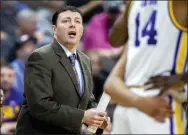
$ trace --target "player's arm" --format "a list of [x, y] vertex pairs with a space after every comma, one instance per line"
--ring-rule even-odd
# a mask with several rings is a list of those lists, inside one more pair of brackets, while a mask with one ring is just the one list
[[112, 99], [113, 100], [117, 103], [123, 105], [123, 106], [134, 107], [138, 108], [142, 110], [143, 104], [145, 102], [145, 98], [143, 98], [129, 91], [125, 83], [124, 79], [125, 69], [127, 61], [127, 51], [128, 47], [126, 44], [123, 52], [120, 58], [113, 69], [112, 70], [106, 81], [104, 85], [104, 89], [106, 93], [110, 95]]
[[115, 66], [111, 72], [104, 85], [104, 88], [105, 92], [111, 96], [112, 100], [116, 101], [115, 102], [124, 106], [136, 106], [136, 102], [138, 98], [138, 96], [128, 91], [124, 81], [125, 66], [126, 62], [127, 52], [127, 45], [126, 45], [122, 54], [120, 58]]
[[144, 97], [138, 96], [135, 94], [129, 91], [124, 81], [124, 77], [125, 69], [127, 58], [127, 46], [125, 46], [124, 51], [121, 57], [113, 69], [106, 81], [104, 85], [104, 89], [106, 93], [110, 95], [112, 99], [113, 100], [117, 103], [123, 106], [134, 107], [136, 108], [160, 122], [164, 122], [165, 121], [165, 117], [173, 115], [172, 114], [172, 110], [171, 110], [169, 105], [166, 100], [161, 97]]
[[119, 18], [118, 19], [115, 23], [111, 30], [109, 37], [110, 37], [110, 42], [113, 47], [118, 47], [126, 43], [126, 42], [128, 38], [128, 18], [129, 10], [131, 7], [131, 1], [130, 3], [129, 1], [128, 6], [122, 16]]
[[181, 30], [185, 32], [187, 32], [188, 30], [188, 11], [187, 13], [188, 9], [188, 1], [186, 0], [181, 0], [177, 1], [173, 0], [175, 1], [169, 1], [169, 7], [170, 15], [171, 19], [176, 27]]

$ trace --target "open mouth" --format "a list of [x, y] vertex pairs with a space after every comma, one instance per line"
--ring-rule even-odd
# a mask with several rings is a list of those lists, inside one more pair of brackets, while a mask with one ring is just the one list
[[75, 31], [71, 31], [67, 34], [71, 37], [75, 37], [76, 36], [76, 32]]

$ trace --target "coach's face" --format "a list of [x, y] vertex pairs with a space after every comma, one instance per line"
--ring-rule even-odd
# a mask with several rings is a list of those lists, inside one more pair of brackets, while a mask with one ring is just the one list
[[69, 10], [64, 12], [63, 12], [59, 14], [56, 25], [57, 26], [53, 25], [54, 36], [58, 41], [64, 45], [77, 45], [80, 41], [81, 38], [83, 34], [83, 28], [82, 19], [81, 15], [77, 12], [73, 12]]

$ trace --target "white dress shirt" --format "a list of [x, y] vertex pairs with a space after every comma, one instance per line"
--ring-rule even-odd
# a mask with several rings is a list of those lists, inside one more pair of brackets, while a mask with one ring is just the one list
[[77, 59], [75, 61], [75, 67], [78, 74], [79, 79], [80, 83], [79, 81], [80, 86], [79, 86], [81, 91], [82, 91], [83, 94], [84, 92], [84, 81], [83, 74], [81, 68], [80, 61], [79, 63], [78, 58], [76, 54], [76, 50], [74, 53], [71, 52], [64, 46], [57, 41], [63, 49], [65, 52], [68, 58], [70, 58], [68, 57], [74, 54], [76, 55]]

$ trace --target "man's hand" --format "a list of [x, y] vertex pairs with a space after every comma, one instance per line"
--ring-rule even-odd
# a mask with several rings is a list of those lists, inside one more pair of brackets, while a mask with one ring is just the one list
[[110, 134], [110, 133], [112, 129], [112, 124], [110, 118], [111, 117], [107, 117], [104, 121], [101, 127], [99, 128], [104, 129], [103, 134]]
[[141, 111], [148, 115], [152, 117], [156, 120], [160, 122], [165, 122], [165, 118], [170, 117], [174, 114], [173, 113], [172, 109], [168, 103], [164, 98], [165, 97], [156, 96], [152, 96], [154, 97], [140, 97], [138, 98], [136, 107]]
[[4, 90], [0, 89], [0, 127], [1, 129], [3, 118], [3, 114], [2, 109], [3, 103], [5, 98], [4, 97], [3, 91]]
[[99, 128], [104, 129], [105, 129], [109, 126], [111, 122], [110, 121], [110, 117], [105, 117], [105, 118], [102, 124]]
[[0, 88], [0, 108], [2, 106], [5, 98], [3, 92], [2, 88], [1, 90]]
[[105, 112], [99, 112], [95, 110], [97, 109], [88, 109], [90, 110], [86, 110], [84, 114], [83, 121], [83, 123], [88, 125], [89, 126], [101, 127], [103, 123], [103, 120], [104, 122], [106, 115], [107, 117], [107, 113]]
[[1, 133], [4, 134], [13, 134], [15, 132], [16, 128], [16, 122], [12, 122], [14, 123], [4, 123], [1, 128]]
[[170, 89], [175, 90], [179, 90], [183, 89], [183, 88], [185, 84], [182, 80], [182, 75], [174, 75], [170, 76], [155, 76], [150, 78], [148, 82], [145, 83], [146, 89], [146, 90], [155, 89], [160, 89], [161, 91], [162, 92], [163, 92]]

